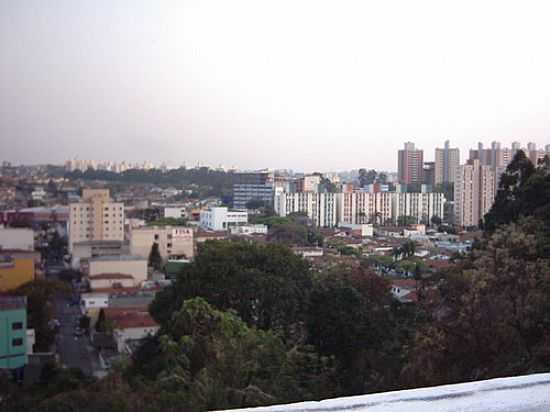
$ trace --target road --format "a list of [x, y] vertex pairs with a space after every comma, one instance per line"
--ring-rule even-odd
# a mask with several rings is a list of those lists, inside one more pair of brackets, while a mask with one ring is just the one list
[[56, 316], [60, 323], [59, 331], [56, 337], [56, 346], [60, 359], [61, 364], [69, 368], [79, 368], [87, 375], [92, 375], [98, 368], [98, 363], [95, 359], [97, 356], [92, 348], [88, 337], [85, 336], [79, 337], [74, 336], [75, 326], [80, 316], [79, 306], [69, 306], [70, 300], [65, 298], [57, 298], [55, 302], [56, 312]]
[[[68, 368], [79, 368], [87, 375], [102, 376], [104, 373], [100, 366], [97, 353], [91, 344], [88, 336], [75, 337], [75, 330], [77, 323], [81, 315], [79, 305], [70, 305], [71, 301], [76, 300], [77, 294], [71, 298], [62, 296], [57, 297], [54, 302], [55, 308], [55, 317], [60, 323], [59, 331], [56, 337], [56, 351], [59, 357], [59, 362]], [[48, 278], [52, 279], [56, 279], [59, 268], [53, 265], [49, 265], [46, 272]]]

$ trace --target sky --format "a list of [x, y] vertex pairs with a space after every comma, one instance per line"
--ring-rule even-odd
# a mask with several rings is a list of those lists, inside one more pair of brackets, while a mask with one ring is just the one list
[[550, 4], [545, 1], [463, 1], [237, 0], [118, 1], [114, 0], [0, 0], [0, 159], [18, 163], [61, 163], [70, 158], [162, 162], [177, 165], [233, 166], [244, 169], [285, 168], [307, 171], [348, 170], [363, 167], [390, 170], [397, 169], [397, 150], [408, 140], [425, 150], [425, 160], [433, 160], [434, 148], [447, 139], [460, 148], [464, 160], [467, 148], [497, 140], [508, 146], [514, 140], [550, 145], [550, 23]]

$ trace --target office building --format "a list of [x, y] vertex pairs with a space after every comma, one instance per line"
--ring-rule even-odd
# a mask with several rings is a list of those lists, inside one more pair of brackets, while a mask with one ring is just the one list
[[268, 206], [272, 206], [274, 197], [275, 185], [275, 178], [273, 172], [265, 171], [260, 171], [256, 172], [242, 172], [235, 175], [236, 181], [233, 186], [233, 208], [243, 210], [247, 208], [247, 204], [252, 200], [259, 201]]
[[483, 217], [490, 209], [494, 201], [496, 184], [496, 174], [490, 165], [482, 165], [479, 159], [468, 160], [468, 163], [459, 167], [454, 186], [454, 204], [455, 224], [464, 227], [474, 227], [478, 225]]
[[113, 202], [110, 197], [108, 189], [83, 189], [82, 198], [80, 202], [71, 204], [69, 210], [69, 251], [72, 251], [74, 243], [78, 242], [94, 240], [124, 240], [124, 207], [123, 203]]
[[28, 363], [27, 350], [27, 307], [26, 297], [14, 296], [0, 296], [0, 369], [16, 370], [24, 367]]
[[248, 212], [241, 210], [230, 210], [226, 207], [212, 207], [208, 209], [200, 212], [200, 227], [206, 230], [211, 230], [215, 231], [228, 230], [233, 226], [243, 225], [248, 223]]
[[460, 152], [458, 148], [450, 148], [450, 143], [447, 139], [444, 144], [444, 148], [435, 148], [435, 161], [434, 184], [449, 183], [453, 183], [456, 171], [460, 164]]
[[399, 183], [406, 184], [419, 184], [423, 183], [423, 168], [424, 164], [423, 159], [423, 151], [416, 149], [414, 143], [410, 142], [404, 143], [404, 149], [398, 150], [398, 175]]

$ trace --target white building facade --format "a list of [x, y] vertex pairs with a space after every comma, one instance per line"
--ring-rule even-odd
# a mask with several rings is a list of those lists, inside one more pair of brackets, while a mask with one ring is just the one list
[[200, 225], [202, 229], [217, 231], [228, 230], [230, 227], [235, 226], [244, 225], [248, 223], [248, 215], [247, 211], [241, 210], [230, 210], [226, 207], [213, 207], [200, 212]]

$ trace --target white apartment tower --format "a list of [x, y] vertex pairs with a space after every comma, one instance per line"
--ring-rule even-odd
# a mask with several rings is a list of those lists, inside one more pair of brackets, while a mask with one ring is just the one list
[[480, 221], [490, 209], [494, 201], [496, 184], [495, 173], [490, 165], [482, 165], [479, 159], [468, 160], [468, 163], [459, 167], [455, 177], [454, 192], [454, 202], [455, 224], [464, 227], [473, 227], [478, 225]]
[[454, 182], [456, 171], [460, 164], [460, 152], [458, 148], [451, 148], [449, 140], [446, 140], [443, 148], [435, 148], [435, 172], [434, 183], [437, 184]]
[[100, 240], [124, 240], [124, 203], [112, 202], [108, 189], [83, 189], [81, 202], [70, 204], [69, 211], [69, 251], [72, 251], [74, 243], [83, 241]]

